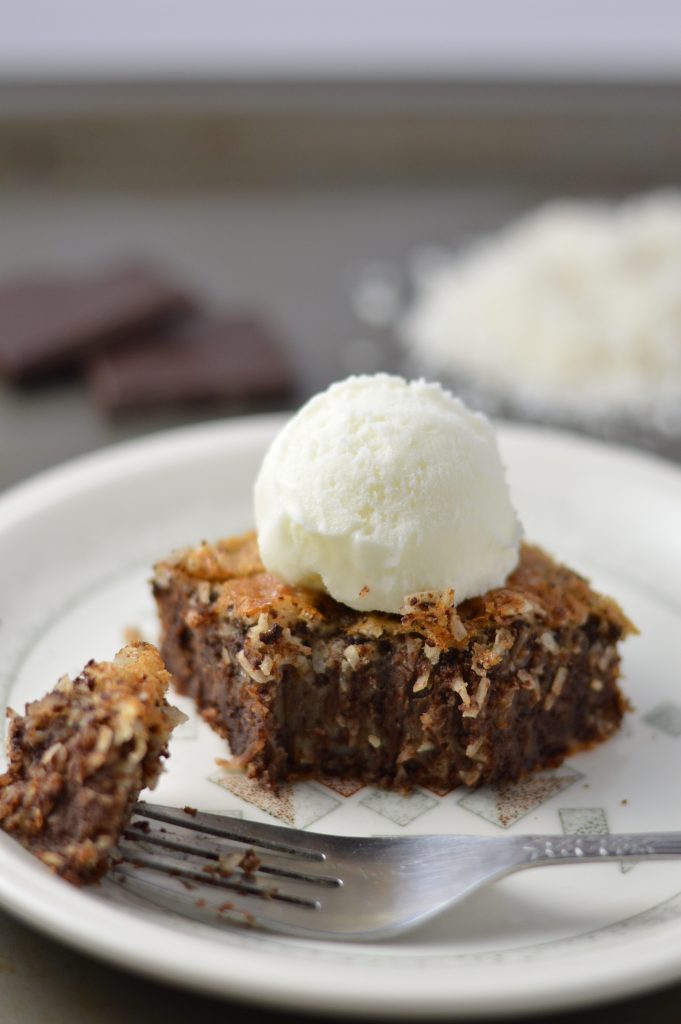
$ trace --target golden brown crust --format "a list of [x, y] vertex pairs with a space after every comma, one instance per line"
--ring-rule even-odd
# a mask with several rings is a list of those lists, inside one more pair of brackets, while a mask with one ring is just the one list
[[89, 663], [75, 680], [64, 676], [50, 693], [26, 706], [24, 717], [8, 710], [10, 721], [8, 738], [9, 768], [0, 778], [0, 825], [55, 871], [75, 883], [97, 879], [106, 869], [109, 857], [142, 789], [156, 784], [171, 731], [185, 717], [164, 698], [171, 678], [155, 648], [145, 643], [133, 643], [120, 650], [112, 662]]
[[289, 586], [265, 571], [259, 555], [255, 532], [241, 536], [184, 550], [156, 567], [156, 582], [162, 584], [164, 575], [182, 573], [190, 578], [220, 585], [216, 608], [217, 613], [229, 612], [243, 619], [257, 619], [261, 613], [275, 614], [286, 623], [302, 620], [322, 623], [326, 618], [335, 621], [344, 616], [355, 618], [359, 631], [376, 634], [415, 633], [440, 648], [452, 648], [469, 642], [471, 637], [505, 621], [521, 619], [540, 622], [553, 629], [569, 624], [581, 625], [593, 614], [604, 616], [622, 629], [624, 635], [637, 631], [615, 601], [592, 590], [587, 581], [570, 569], [556, 562], [538, 546], [521, 544], [519, 563], [504, 585], [454, 607], [454, 593], [406, 595], [402, 615], [354, 612], [324, 594], [300, 587]]

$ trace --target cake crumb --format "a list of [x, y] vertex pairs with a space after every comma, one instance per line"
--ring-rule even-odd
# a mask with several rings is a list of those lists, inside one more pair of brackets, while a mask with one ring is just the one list
[[259, 868], [262, 862], [260, 858], [252, 847], [248, 848], [239, 862], [239, 866], [247, 876], [253, 875]]

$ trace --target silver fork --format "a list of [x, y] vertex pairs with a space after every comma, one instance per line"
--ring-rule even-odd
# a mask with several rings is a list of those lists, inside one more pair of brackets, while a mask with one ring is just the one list
[[681, 857], [681, 832], [610, 834], [593, 836], [524, 835], [495, 837], [434, 835], [411, 837], [350, 837], [326, 835], [140, 802], [119, 844], [114, 874], [129, 890], [173, 912], [204, 921], [246, 922], [272, 931], [303, 937], [349, 940], [371, 940], [390, 937], [422, 923], [484, 885], [517, 870], [548, 864]]

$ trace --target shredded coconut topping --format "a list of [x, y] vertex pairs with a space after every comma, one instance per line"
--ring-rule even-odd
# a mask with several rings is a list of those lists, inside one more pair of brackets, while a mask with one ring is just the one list
[[681, 193], [670, 192], [635, 198], [619, 205], [562, 201], [543, 207], [420, 278], [418, 298], [403, 323], [404, 340], [425, 372], [449, 373], [536, 412], [608, 413], [648, 419], [670, 431], [681, 429]]

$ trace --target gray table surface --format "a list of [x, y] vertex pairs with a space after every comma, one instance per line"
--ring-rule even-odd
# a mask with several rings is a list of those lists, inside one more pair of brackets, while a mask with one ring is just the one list
[[[308, 188], [305, 192], [269, 190], [150, 196], [113, 191], [13, 189], [0, 194], [0, 278], [31, 270], [80, 268], [109, 264], [135, 255], [166, 267], [217, 307], [255, 309], [271, 317], [283, 334], [297, 370], [300, 398], [350, 371], [398, 366], [400, 356], [388, 342], [366, 344], [351, 307], [352, 285], [368, 261], [387, 260], [403, 268], [416, 245], [448, 243], [496, 224], [540, 199], [547, 190], [527, 185], [503, 188], [459, 184], [457, 188]], [[5, 1024], [74, 1024], [132, 1024], [162, 1021], [168, 1024], [213, 1018], [276, 1023], [295, 1019], [273, 1011], [220, 1002], [174, 990], [103, 965], [43, 937], [9, 917], [0, 915], [0, 1020]], [[110, 420], [98, 412], [76, 380], [24, 391], [0, 387], [0, 490], [75, 455], [168, 426], [214, 415], [246, 411], [212, 409]], [[678, 1020], [681, 986], [608, 1007], [540, 1019], [586, 1024], [613, 1021], [624, 1024], [650, 1016], [663, 1024]]]

